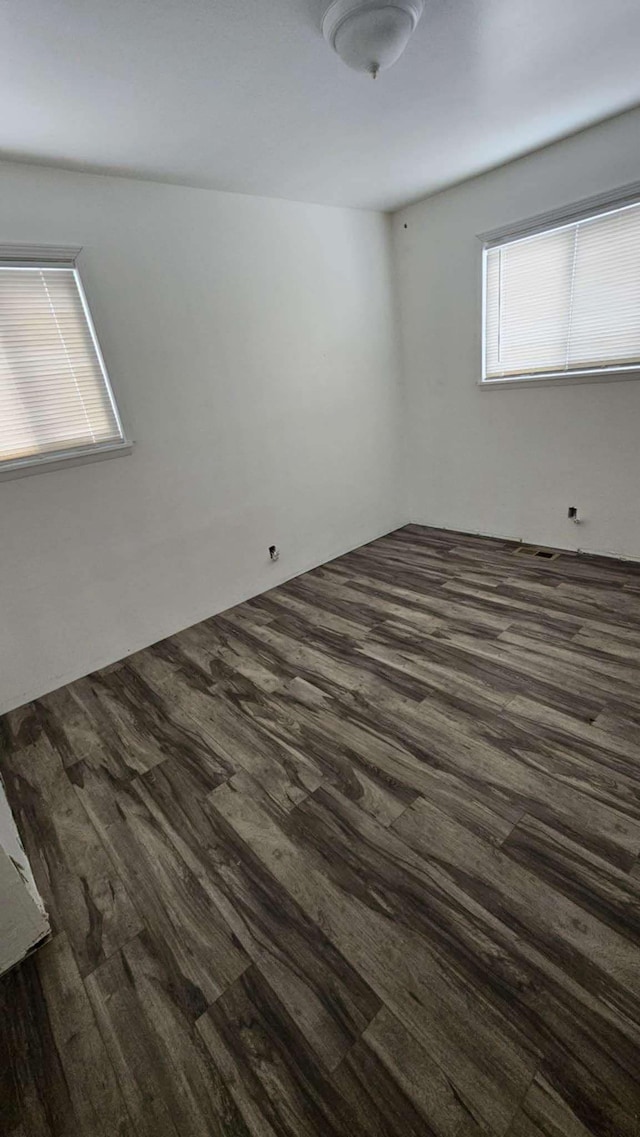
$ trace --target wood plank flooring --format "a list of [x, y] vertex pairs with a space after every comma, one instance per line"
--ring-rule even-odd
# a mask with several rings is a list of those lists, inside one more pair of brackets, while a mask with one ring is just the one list
[[0, 1132], [14, 1137], [640, 1137], [640, 567], [566, 554], [551, 562], [516, 556], [510, 543], [409, 526], [4, 717], [0, 769], [55, 930], [51, 942], [0, 982]]

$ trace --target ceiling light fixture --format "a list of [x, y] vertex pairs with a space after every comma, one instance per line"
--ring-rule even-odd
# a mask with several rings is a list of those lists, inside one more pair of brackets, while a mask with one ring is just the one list
[[424, 0], [334, 0], [326, 12], [323, 21], [323, 33], [326, 40], [347, 66], [359, 71], [367, 72], [375, 79], [380, 71], [389, 67], [397, 61], [405, 49], [423, 11]]

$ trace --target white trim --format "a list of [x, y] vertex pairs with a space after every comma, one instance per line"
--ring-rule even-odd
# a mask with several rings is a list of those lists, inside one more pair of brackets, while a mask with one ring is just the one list
[[[550, 545], [523, 535], [516, 537], [502, 533], [497, 533], [474, 529], [454, 527], [450, 525], [431, 521], [408, 521], [403, 528], [409, 525], [425, 528], [435, 529], [454, 534], [475, 536], [485, 539], [508, 542], [510, 544], [535, 544], [569, 556], [574, 556], [578, 558], [588, 558], [595, 557], [618, 561], [640, 564], [640, 556], [607, 550], [601, 550], [587, 549], [582, 547]], [[546, 564], [551, 570], [554, 562], [536, 559], [536, 565], [540, 567]]]
[[178, 627], [173, 620], [162, 625], [156, 621], [152, 630], [119, 649], [120, 653], [115, 659], [113, 655], [94, 657], [84, 662], [81, 670], [51, 673], [42, 681], [47, 685], [22, 689], [7, 696], [7, 684], [0, 688], [0, 716], [86, 675], [124, 660], [130, 655], [197, 623], [217, 615], [315, 569], [326, 565], [350, 552], [369, 544], [405, 526], [408, 522], [388, 522], [393, 527], [371, 532], [360, 532], [350, 538], [348, 545], [342, 544], [310, 560], [304, 559], [292, 570], [287, 568], [286, 557], [277, 562], [268, 562], [270, 583], [246, 583], [239, 585], [235, 579], [232, 587], [226, 590], [214, 608], [208, 600], [205, 608], [198, 607], [183, 611]]
[[108, 373], [95, 328], [78, 268], [74, 266], [74, 276], [84, 313], [103, 378], [109, 400], [122, 441], [126, 441], [125, 434]]
[[628, 208], [640, 207], [640, 181], [617, 190], [593, 196], [578, 203], [546, 212], [530, 219], [477, 235], [482, 243], [481, 294], [481, 376], [476, 385], [484, 389], [491, 387], [552, 386], [640, 379], [640, 361], [625, 367], [592, 368], [581, 371], [543, 372], [532, 374], [487, 378], [486, 371], [486, 297], [487, 255], [491, 249], [574, 225], [582, 220], [593, 219]]
[[30, 267], [44, 264], [48, 267], [75, 267], [76, 260], [82, 251], [82, 247], [25, 245], [21, 244], [0, 244], [0, 262], [15, 267]]
[[559, 386], [592, 383], [605, 383], [634, 380], [640, 379], [640, 368], [637, 364], [626, 370], [615, 369], [592, 371], [579, 371], [541, 374], [490, 379], [482, 378], [477, 381], [476, 385], [482, 389], [499, 388], [515, 388], [537, 386]]
[[640, 203], [640, 182], [635, 182], [621, 188], [596, 195], [572, 204], [554, 209], [527, 219], [485, 232], [477, 235], [485, 250], [497, 245], [568, 225], [587, 218]]
[[486, 338], [486, 302], [487, 252], [487, 248], [483, 246], [481, 257], [481, 339], [480, 379], [478, 383], [482, 384], [485, 382], [486, 370], [486, 353], [487, 349]]
[[0, 461], [0, 481], [60, 468], [70, 465], [78, 465], [131, 453], [133, 443], [127, 439], [111, 382], [104, 359], [78, 267], [76, 262], [82, 250], [82, 246], [72, 246], [0, 245], [0, 271], [23, 268], [37, 272], [39, 269], [72, 271], [83, 312], [98, 362], [104, 386], [119, 434], [119, 439], [102, 445], [94, 445], [67, 451], [53, 451], [4, 462]]
[[70, 466], [74, 466], [101, 461], [132, 453], [134, 442], [126, 439], [120, 442], [73, 450], [64, 453], [60, 451], [39, 457], [31, 457], [0, 462], [0, 481], [10, 480], [39, 473], [50, 472]]

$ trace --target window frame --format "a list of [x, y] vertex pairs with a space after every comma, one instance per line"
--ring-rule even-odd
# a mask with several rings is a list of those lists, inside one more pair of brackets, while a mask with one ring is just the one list
[[0, 482], [31, 475], [105, 460], [131, 453], [134, 444], [125, 430], [119, 405], [105, 362], [77, 262], [82, 251], [82, 247], [15, 245], [0, 245], [0, 268], [59, 269], [72, 270], [89, 332], [95, 351], [107, 395], [112, 407], [115, 420], [121, 434], [119, 441], [50, 452], [38, 455], [29, 455], [0, 462]]
[[514, 241], [544, 233], [632, 205], [640, 204], [640, 181], [618, 189], [583, 199], [579, 202], [552, 210], [521, 221], [479, 234], [481, 264], [480, 277], [481, 298], [480, 327], [480, 377], [476, 383], [482, 390], [551, 386], [555, 387], [588, 383], [605, 383], [640, 379], [640, 361], [625, 368], [616, 367], [566, 372], [547, 372], [536, 375], [528, 375], [491, 378], [486, 377], [486, 293], [487, 253], [494, 247]]

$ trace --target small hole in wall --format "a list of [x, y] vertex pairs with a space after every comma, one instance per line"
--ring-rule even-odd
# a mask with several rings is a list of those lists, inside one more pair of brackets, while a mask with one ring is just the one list
[[408, 229], [408, 224], [406, 223], [404, 223], [404, 229]]

